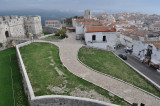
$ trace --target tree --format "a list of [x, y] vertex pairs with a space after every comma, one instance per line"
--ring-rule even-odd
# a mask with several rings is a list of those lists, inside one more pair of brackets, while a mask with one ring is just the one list
[[72, 18], [66, 18], [66, 24], [68, 25], [72, 25]]
[[58, 33], [60, 37], [64, 36], [65, 35], [67, 31], [64, 29], [60, 30], [59, 29]]

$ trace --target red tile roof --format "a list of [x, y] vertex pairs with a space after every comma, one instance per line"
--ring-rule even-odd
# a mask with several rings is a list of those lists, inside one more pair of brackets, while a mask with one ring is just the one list
[[122, 34], [127, 35], [132, 33], [134, 31], [132, 30], [128, 30], [126, 31], [121, 31]]
[[153, 45], [158, 49], [160, 47], [160, 43], [154, 43]]
[[119, 24], [130, 24], [127, 22], [119, 22]]
[[116, 32], [116, 29], [112, 26], [111, 25], [111, 29], [110, 31], [108, 26], [87, 26], [86, 29], [86, 33], [99, 32]]
[[125, 27], [125, 29], [137, 29], [137, 27], [133, 26], [129, 26], [131, 27]]

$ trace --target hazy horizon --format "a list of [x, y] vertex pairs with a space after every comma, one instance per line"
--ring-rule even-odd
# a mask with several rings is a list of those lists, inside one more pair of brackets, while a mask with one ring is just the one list
[[82, 12], [87, 9], [91, 10], [94, 13], [100, 13], [104, 12], [111, 13], [117, 13], [130, 12], [128, 13], [135, 12], [133, 13], [138, 12], [148, 14], [160, 14], [160, 5], [159, 7], [160, 1], [158, 0], [154, 0], [154, 2], [151, 0], [1, 0], [0, 3], [0, 11], [2, 12], [9, 11], [13, 11], [36, 10], [42, 10], [47, 11], [58, 10], [64, 12]]

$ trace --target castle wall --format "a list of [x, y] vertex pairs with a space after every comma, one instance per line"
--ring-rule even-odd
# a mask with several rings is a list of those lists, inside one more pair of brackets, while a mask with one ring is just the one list
[[7, 41], [6, 37], [5, 36], [5, 26], [3, 21], [0, 21], [0, 43], [3, 43]]
[[[15, 15], [16, 16], [0, 16], [0, 43], [6, 43], [7, 41], [7, 37], [13, 37], [13, 38], [15, 37], [22, 38], [27, 37], [28, 34], [31, 33], [35, 35], [38, 35], [42, 33], [41, 17], [39, 16], [31, 16], [27, 17], [25, 16], [21, 16], [19, 17]], [[7, 32], [7, 36], [6, 35]]]
[[30, 16], [26, 18], [24, 18], [24, 23], [25, 21], [24, 25], [25, 23], [26, 32], [28, 33], [32, 33], [33, 34], [38, 35], [42, 33], [42, 29], [41, 18], [40, 16]]
[[24, 22], [22, 18], [18, 18], [16, 19], [12, 19], [8, 21], [8, 25], [10, 32], [10, 37], [25, 37], [25, 31], [24, 26]]

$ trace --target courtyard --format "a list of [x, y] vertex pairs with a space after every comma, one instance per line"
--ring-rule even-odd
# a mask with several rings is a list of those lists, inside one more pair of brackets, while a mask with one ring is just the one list
[[52, 44], [40, 43], [33, 43], [31, 44], [20, 48], [20, 51], [28, 74], [34, 93], [36, 96], [51, 95], [65, 95], [72, 96], [89, 98], [116, 104], [123, 105], [130, 105], [122, 99], [111, 93], [106, 90], [103, 89], [80, 78], [71, 73], [63, 66], [61, 61], [59, 57], [59, 51], [58, 47]]
[[23, 88], [22, 78], [20, 72], [18, 65], [18, 64], [16, 56], [16, 52], [15, 48], [10, 48], [12, 49], [3, 50], [5, 51], [0, 51], [0, 106], [28, 106], [27, 96], [26, 98]]

